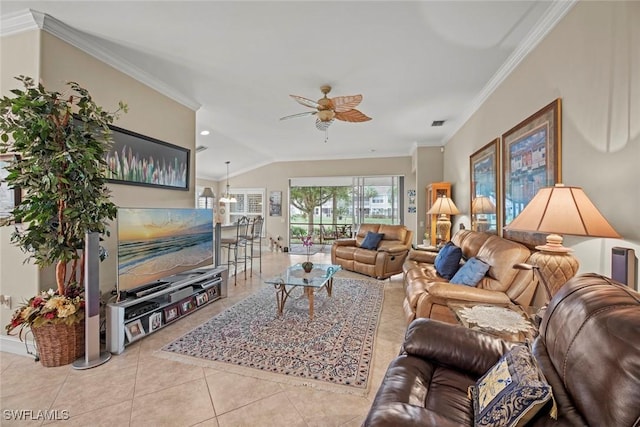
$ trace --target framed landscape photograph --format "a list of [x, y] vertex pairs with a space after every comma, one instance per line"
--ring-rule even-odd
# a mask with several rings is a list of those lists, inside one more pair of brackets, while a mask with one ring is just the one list
[[[561, 181], [561, 99], [558, 98], [502, 135], [503, 155], [503, 187], [504, 191], [502, 209], [504, 226], [508, 225], [524, 208], [535, 195], [540, 188], [552, 186]], [[503, 230], [504, 237], [521, 242], [531, 247], [545, 243], [545, 234], [518, 232]]]
[[108, 169], [107, 176], [108, 181], [121, 184], [149, 186], [188, 191], [189, 185], [189, 168], [190, 150], [162, 141], [114, 126], [110, 126], [113, 133], [113, 145], [105, 157]]
[[130, 343], [140, 338], [145, 335], [145, 331], [142, 324], [141, 320], [137, 319], [136, 321], [129, 323], [125, 325], [125, 333]]
[[471, 226], [472, 230], [487, 232], [494, 234], [499, 234], [500, 224], [498, 213], [500, 204], [500, 195], [498, 186], [499, 146], [500, 139], [496, 138], [475, 152], [470, 157], [470, 186]]

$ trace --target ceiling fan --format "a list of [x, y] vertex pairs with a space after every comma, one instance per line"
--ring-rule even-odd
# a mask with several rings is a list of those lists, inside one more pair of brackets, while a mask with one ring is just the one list
[[350, 122], [362, 122], [371, 120], [372, 119], [355, 108], [362, 100], [362, 95], [340, 96], [328, 99], [327, 95], [331, 90], [331, 86], [325, 85], [320, 88], [325, 97], [315, 101], [296, 95], [289, 95], [296, 101], [302, 105], [307, 107], [316, 109], [316, 111], [305, 112], [287, 116], [280, 118], [280, 120], [284, 120], [302, 116], [317, 115], [316, 122], [317, 129], [325, 132], [335, 119]]

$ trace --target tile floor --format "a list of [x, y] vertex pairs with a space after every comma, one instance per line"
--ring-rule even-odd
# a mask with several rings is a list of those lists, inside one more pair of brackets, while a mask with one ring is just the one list
[[[220, 300], [129, 346], [102, 366], [82, 371], [72, 369], [70, 365], [56, 368], [45, 368], [26, 357], [0, 351], [0, 426], [59, 424], [71, 426], [209, 426], [359, 426], [363, 421], [389, 363], [398, 352], [406, 328], [402, 308], [402, 275], [397, 275], [385, 281], [385, 297], [375, 345], [375, 353], [367, 396], [328, 392], [300, 386], [293, 386], [167, 360], [153, 355], [160, 348], [265, 285], [262, 278], [276, 274], [287, 265], [304, 261], [306, 256], [264, 251], [261, 275], [255, 262], [253, 277], [244, 278], [240, 272], [237, 287], [230, 284], [228, 298]], [[32, 410], [35, 417], [38, 410], [57, 410], [60, 419], [67, 413], [70, 419], [62, 421], [15, 421], [10, 419], [10, 410]], [[330, 255], [319, 253], [312, 256], [312, 261], [330, 263]]]

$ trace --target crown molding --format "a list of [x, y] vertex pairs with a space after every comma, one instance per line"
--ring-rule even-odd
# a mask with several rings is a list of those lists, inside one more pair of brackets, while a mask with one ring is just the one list
[[88, 40], [86, 34], [73, 28], [51, 16], [31, 9], [26, 10], [8, 15], [2, 18], [0, 34], [2, 37], [36, 29], [43, 30], [51, 34], [112, 67], [196, 112], [202, 106], [195, 101], [185, 96], [175, 89], [121, 57], [110, 49]]
[[554, 0], [553, 3], [530, 32], [516, 48], [503, 64], [488, 82], [483, 89], [474, 99], [462, 115], [455, 121], [459, 124], [453, 128], [442, 140], [442, 144], [446, 144], [466, 123], [470, 118], [483, 104], [489, 97], [505, 80], [523, 60], [546, 36], [573, 7], [580, 0]]

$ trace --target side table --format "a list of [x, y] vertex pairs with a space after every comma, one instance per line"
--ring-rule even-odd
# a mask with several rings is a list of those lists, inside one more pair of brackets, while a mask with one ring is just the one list
[[516, 305], [494, 305], [488, 304], [451, 302], [447, 305], [452, 310], [460, 324], [468, 328], [481, 331], [498, 337], [510, 342], [530, 342], [537, 336], [538, 332], [537, 326], [534, 319], [535, 313], [539, 310], [535, 307], [527, 307]]

